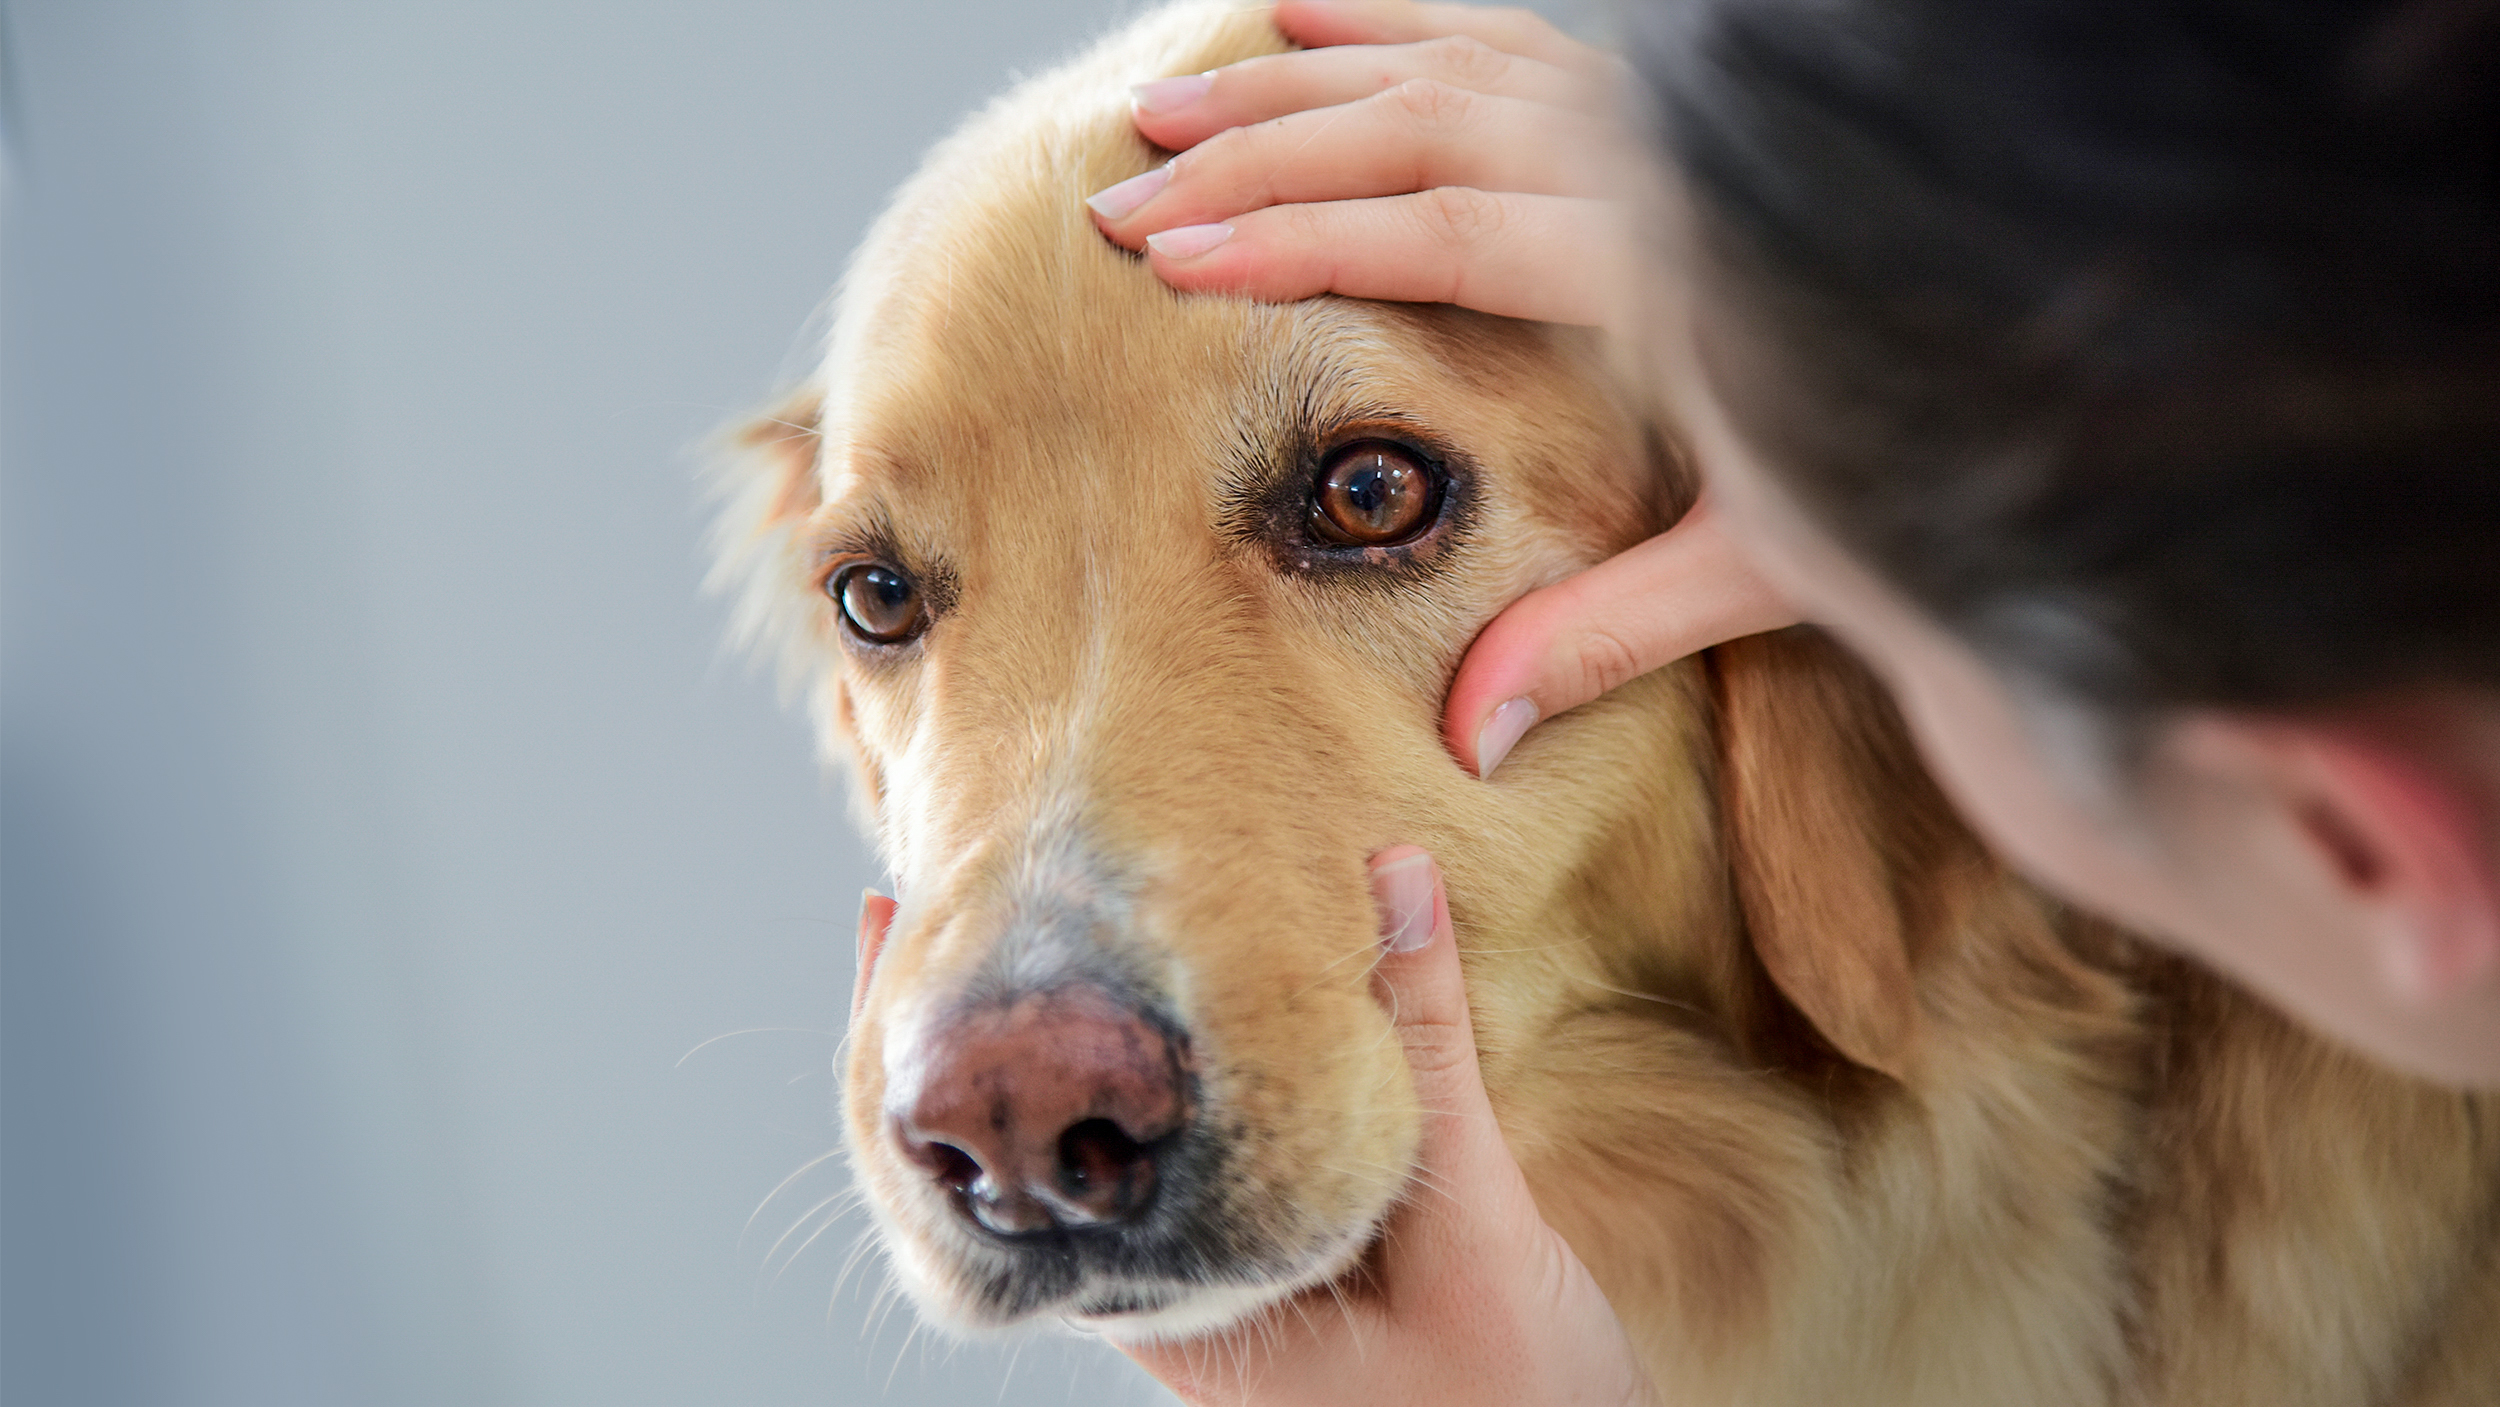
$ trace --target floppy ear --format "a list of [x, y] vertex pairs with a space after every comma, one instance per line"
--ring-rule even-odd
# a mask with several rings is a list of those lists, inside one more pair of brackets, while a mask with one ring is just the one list
[[808, 383], [789, 392], [773, 408], [730, 431], [722, 476], [730, 501], [722, 522], [724, 548], [731, 547], [729, 533], [744, 537], [791, 525], [814, 511], [822, 499], [817, 471], [825, 397], [821, 386]]
[[1922, 1024], [1914, 969], [1938, 920], [1937, 882], [1973, 844], [1920, 764], [1896, 711], [1866, 669], [1819, 632], [1802, 627], [1718, 645], [1707, 656], [1717, 707], [1723, 819], [1738, 900], [1752, 945], [1772, 980], [1833, 1048], [1852, 1061], [1902, 1080], [1914, 1062]]
[[823, 502], [820, 455], [827, 398], [821, 385], [810, 383], [791, 391], [769, 411], [728, 431], [717, 458], [716, 481], [723, 506], [713, 530], [714, 563], [708, 584], [736, 594], [733, 635], [737, 642], [775, 658], [784, 690], [810, 684], [820, 745], [828, 758], [847, 761], [858, 784], [852, 791], [856, 820], [873, 835], [883, 792], [881, 771], [858, 739], [848, 688], [838, 670], [828, 670], [816, 625], [822, 603], [811, 588], [803, 528]]
[[707, 583], [711, 588], [736, 593], [733, 635], [739, 644], [780, 656], [788, 683], [796, 643], [788, 596], [796, 531], [822, 502], [818, 466], [824, 396], [819, 386], [805, 385], [785, 396], [773, 409], [726, 432], [714, 457], [714, 487], [722, 506], [711, 536], [714, 561]]

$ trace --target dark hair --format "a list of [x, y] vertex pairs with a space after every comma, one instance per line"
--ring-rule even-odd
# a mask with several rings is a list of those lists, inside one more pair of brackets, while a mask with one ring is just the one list
[[2500, 686], [2500, 6], [2485, 0], [1684, 0], [1635, 12], [1634, 58], [1701, 231], [1704, 362], [1735, 423], [1794, 497], [1843, 544], [2000, 667], [2124, 718], [2183, 703], [2295, 708], [2415, 685]]

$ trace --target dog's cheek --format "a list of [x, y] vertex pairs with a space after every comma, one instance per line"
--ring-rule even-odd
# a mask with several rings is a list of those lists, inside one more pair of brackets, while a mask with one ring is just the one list
[[850, 801], [854, 825], [865, 835], [880, 836], [886, 791], [885, 769], [879, 752], [867, 741], [849, 679], [837, 667], [828, 671], [820, 686], [820, 705], [816, 711], [820, 750], [827, 761], [844, 768], [852, 779]]

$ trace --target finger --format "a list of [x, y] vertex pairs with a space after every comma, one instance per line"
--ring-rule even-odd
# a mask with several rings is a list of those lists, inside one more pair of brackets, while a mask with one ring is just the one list
[[1402, 195], [1448, 185], [1523, 194], [1588, 195], [1604, 187], [1603, 159], [1613, 151], [1610, 127], [1584, 115], [1517, 99], [1491, 97], [1427, 80], [1416, 80], [1365, 99], [1226, 131], [1178, 157], [1164, 169], [1114, 186], [1088, 199], [1106, 235], [1132, 250], [1159, 229], [1217, 221], [1268, 206]]
[[1670, 530], [1557, 585], [1531, 593], [1502, 611], [1472, 643], [1451, 688], [1445, 711], [1445, 740], [1453, 753], [1479, 777], [1488, 776], [1528, 727], [1603, 694], [1640, 674], [1725, 640], [1797, 623], [1799, 614], [1756, 570], [1705, 500]]
[[1463, 34], [1403, 46], [1355, 45], [1263, 56], [1203, 74], [1156, 80], [1133, 88], [1136, 124], [1146, 137], [1169, 150], [1186, 150], [1224, 130], [1263, 122], [1285, 115], [1349, 103], [1421, 79], [1480, 94], [1591, 112], [1609, 111], [1607, 94], [1575, 72], [1501, 51]]
[[1264, 301], [1289, 302], [1326, 293], [1390, 301], [1452, 303], [1496, 315], [1595, 326], [1615, 311], [1634, 276], [1622, 210], [1610, 202], [1543, 195], [1491, 194], [1469, 187], [1443, 187], [1406, 196], [1270, 207], [1216, 223], [1161, 231], [1146, 238], [1150, 262], [1164, 282], [1181, 290], [1237, 293]]
[[1470, 37], [1493, 48], [1560, 67], [1591, 69], [1607, 64], [1606, 53], [1565, 35], [1533, 10], [1455, 4], [1422, 4], [1399, 0], [1280, 0], [1274, 11], [1276, 25], [1289, 39], [1308, 48], [1358, 44], [1401, 44], [1456, 35]]
[[897, 907], [896, 901], [872, 889], [864, 890], [858, 922], [855, 986], [852, 1011], [855, 1018], [865, 1000], [873, 968], [882, 951]]
[[1381, 918], [1383, 952], [1374, 973], [1375, 994], [1388, 1010], [1407, 1059], [1423, 1121], [1417, 1154], [1418, 1186], [1392, 1249], [1397, 1263], [1388, 1283], [1432, 1284], [1436, 1265], [1470, 1254], [1481, 1240], [1484, 1214], [1514, 1207], [1528, 1195], [1517, 1165], [1502, 1138], [1483, 1085], [1460, 964], [1441, 875], [1430, 855], [1415, 846], [1399, 846], [1375, 856], [1371, 866], [1375, 903]]

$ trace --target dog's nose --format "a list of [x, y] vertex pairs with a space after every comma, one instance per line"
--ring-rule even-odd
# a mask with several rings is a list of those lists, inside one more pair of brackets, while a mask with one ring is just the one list
[[1186, 1049], [1144, 1014], [1097, 986], [1073, 985], [961, 1009], [919, 1031], [904, 1059], [888, 1063], [893, 1131], [907, 1157], [957, 1194], [958, 1207], [995, 1233], [1014, 1234], [1128, 1222], [1143, 1214], [1157, 1191], [1157, 1154], [1191, 1117]]

